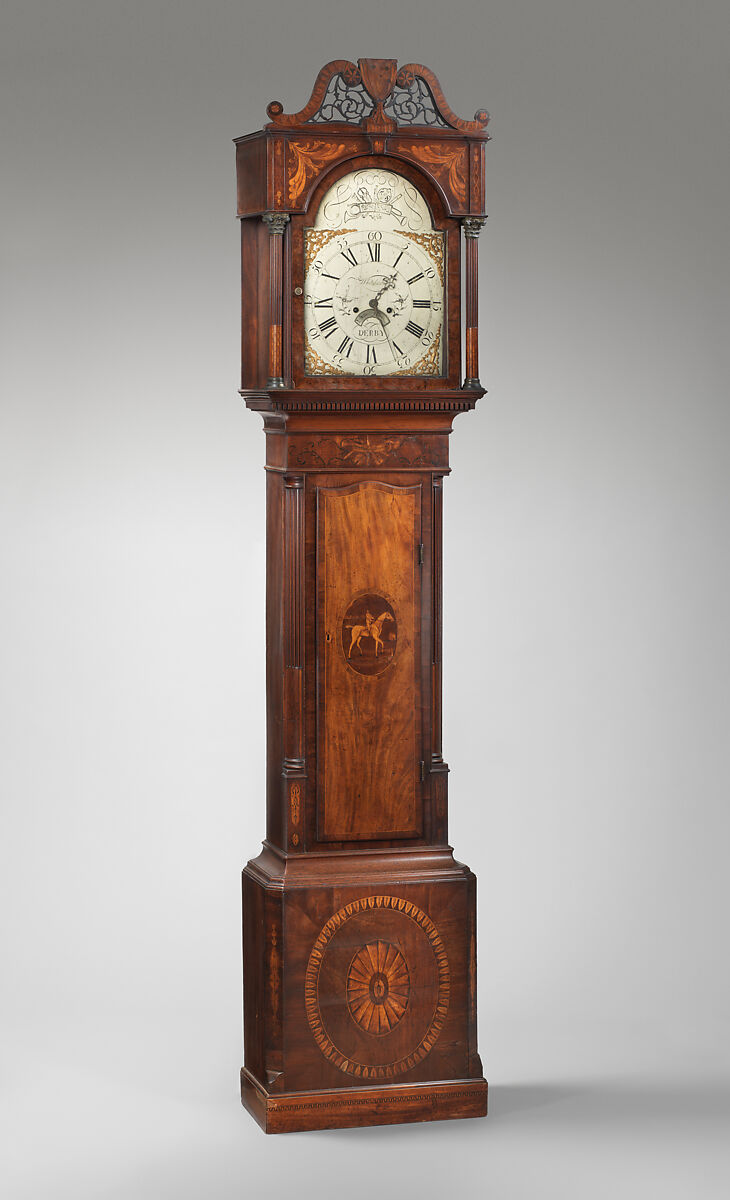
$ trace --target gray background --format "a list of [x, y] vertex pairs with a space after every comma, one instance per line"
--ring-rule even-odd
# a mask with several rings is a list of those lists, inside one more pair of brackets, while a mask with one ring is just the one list
[[[728, 6], [725, 0], [548, 0], [275, 4], [4, 0], [1, 35], [3, 309], [2, 512], [2, 963], [3, 1195], [12, 1198], [236, 1197], [269, 1194], [365, 1198], [483, 1191], [498, 1197], [727, 1196], [728, 1085], [728, 424]], [[232, 137], [261, 126], [270, 98], [296, 111], [325, 60], [370, 55], [424, 62], [437, 72], [454, 111], [468, 117], [484, 103], [494, 115], [488, 157], [489, 221], [482, 239], [482, 376], [490, 394], [456, 422], [446, 500], [445, 752], [451, 764], [452, 842], [480, 878], [480, 1046], [493, 1093], [488, 1121], [266, 1139], [237, 1105], [240, 1034], [239, 870], [264, 833], [263, 434], [237, 395], [239, 296]]]

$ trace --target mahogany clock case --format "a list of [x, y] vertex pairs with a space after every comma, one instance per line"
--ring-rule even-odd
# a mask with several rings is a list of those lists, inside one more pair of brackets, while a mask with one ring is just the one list
[[[461, 385], [461, 271], [466, 269], [466, 333], [476, 330], [476, 236], [471, 228], [462, 262], [461, 221], [482, 223], [485, 116], [460, 130], [431, 71], [382, 59], [323, 67], [306, 109], [290, 117], [271, 104], [272, 126], [237, 142], [239, 214], [242, 219], [242, 395], [265, 418], [267, 487], [267, 828], [263, 851], [243, 872], [244, 1032], [243, 1104], [268, 1132], [485, 1115], [487, 1090], [477, 1049], [475, 878], [454, 856], [448, 842], [447, 768], [441, 746], [442, 501], [452, 421], [483, 394], [477, 375], [475, 337], [467, 338], [467, 380]], [[447, 345], [441, 377], [358, 377], [304, 372], [303, 238], [328, 187], [359, 165], [396, 172], [420, 191], [448, 245], [445, 284]], [[389, 94], [416, 86], [426, 87], [444, 125], [403, 129], [386, 114]], [[371, 112], [356, 125], [312, 120], [336, 79], [371, 95]]]

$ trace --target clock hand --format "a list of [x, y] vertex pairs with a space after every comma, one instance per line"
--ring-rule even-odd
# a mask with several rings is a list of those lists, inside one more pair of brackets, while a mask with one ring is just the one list
[[383, 285], [374, 297], [369, 301], [368, 308], [358, 315], [356, 322], [360, 325], [367, 317], [375, 317], [379, 319], [382, 327], [389, 323], [390, 318], [384, 313], [379, 310], [378, 303], [383, 294], [390, 288], [394, 287], [398, 275], [394, 275], [385, 277]]
[[393, 275], [385, 278], [385, 282], [373, 301], [371, 301], [372, 306], [377, 306], [377, 302], [386, 291], [395, 284], [398, 275]]
[[390, 323], [390, 318], [379, 310], [377, 306], [377, 298], [371, 302], [373, 314], [379, 318], [381, 325], [381, 329], [391, 351], [391, 354], [394, 360], [396, 360], [396, 355], [389, 336], [386, 330], [385, 326]]
[[383, 333], [388, 343], [394, 361], [397, 361], [396, 355], [388, 333], [386, 331], [384, 326], [382, 326]]
[[[390, 276], [383, 277], [383, 283], [375, 298], [379, 300], [386, 290], [391, 287], [394, 287], [397, 280], [397, 273]], [[372, 278], [360, 276], [358, 281], [364, 290], [372, 281]]]
[[378, 319], [394, 359], [395, 353], [389, 338], [385, 330], [385, 326], [390, 323], [390, 318], [379, 309], [379, 300], [386, 291], [395, 286], [397, 279], [397, 274], [385, 277], [383, 285], [374, 297], [369, 300], [367, 308], [360, 312], [355, 318], [355, 324], [362, 325], [367, 319]]

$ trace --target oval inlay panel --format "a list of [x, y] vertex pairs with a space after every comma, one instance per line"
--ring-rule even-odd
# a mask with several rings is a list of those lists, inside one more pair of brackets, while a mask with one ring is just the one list
[[342, 626], [342, 648], [348, 665], [360, 674], [370, 676], [379, 674], [387, 668], [395, 653], [397, 642], [397, 622], [393, 607], [383, 596], [375, 593], [360, 594], [350, 602], [344, 616]]
[[389, 1079], [410, 1071], [427, 1056], [439, 1038], [446, 1020], [450, 990], [449, 964], [440, 934], [427, 914], [414, 903], [392, 895], [373, 895], [352, 900], [332, 915], [313, 944], [305, 974], [304, 995], [307, 1020], [316, 1043], [324, 1057], [339, 1070], [362, 1079]]

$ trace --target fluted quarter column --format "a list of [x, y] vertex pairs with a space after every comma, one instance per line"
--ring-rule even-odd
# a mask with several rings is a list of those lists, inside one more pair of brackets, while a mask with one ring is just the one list
[[285, 386], [283, 376], [283, 350], [282, 339], [283, 317], [283, 239], [286, 226], [290, 219], [289, 214], [282, 212], [265, 212], [262, 218], [268, 227], [270, 236], [269, 243], [269, 375], [267, 382], [267, 388], [281, 388]]
[[306, 783], [304, 716], [304, 678], [305, 588], [304, 562], [305, 554], [305, 483], [301, 476], [285, 476], [283, 526], [284, 531], [283, 626], [284, 671], [283, 688], [283, 757], [282, 772], [286, 816], [285, 825], [288, 829], [287, 847], [295, 850], [303, 848], [304, 802]]

